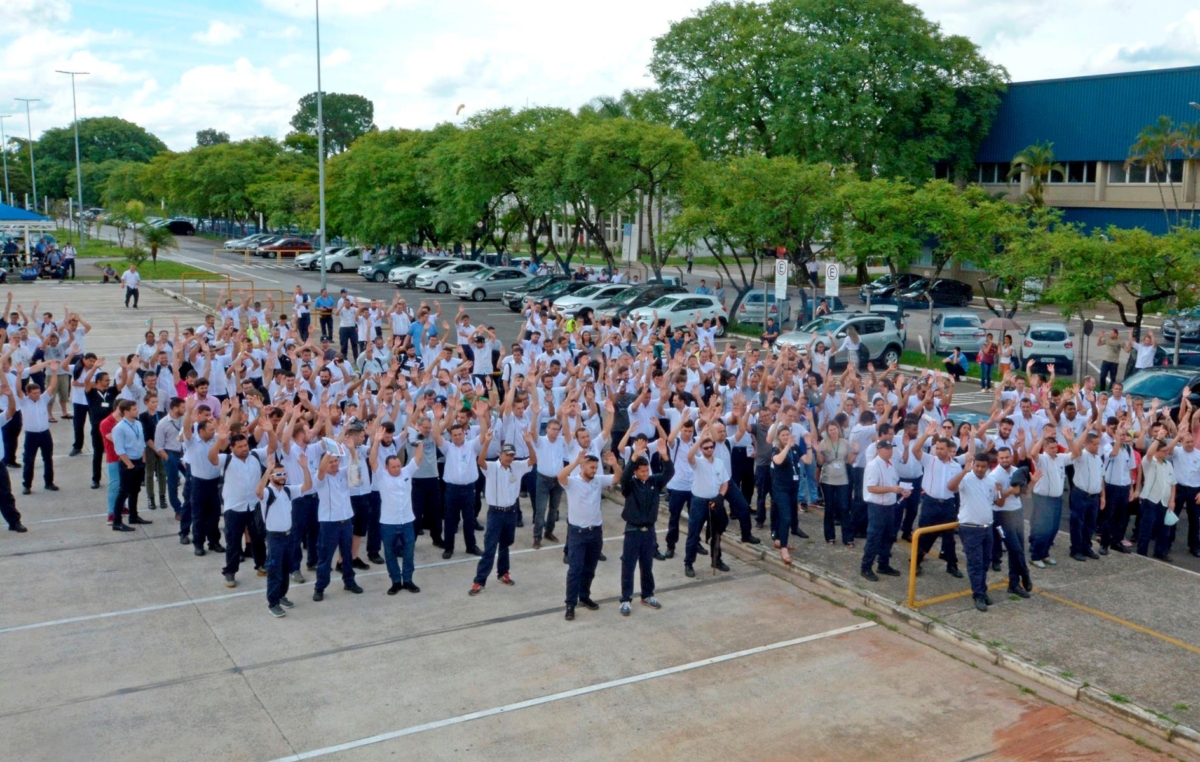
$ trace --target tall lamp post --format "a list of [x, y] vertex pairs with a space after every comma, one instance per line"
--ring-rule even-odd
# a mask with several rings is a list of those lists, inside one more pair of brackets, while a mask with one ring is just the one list
[[28, 142], [32, 189], [33, 195], [34, 211], [37, 212], [38, 200], [36, 181], [36, 175], [34, 165], [34, 153], [31, 124], [30, 109], [29, 104], [33, 102], [39, 102], [40, 99], [15, 98], [15, 100], [25, 103], [27, 118]]
[[71, 79], [74, 121], [75, 153], [77, 176], [77, 186], [79, 206], [77, 212], [77, 229], [80, 243], [82, 247], [84, 234], [83, 217], [83, 210], [82, 175], [80, 157], [79, 124], [77, 110], [75, 87], [75, 75], [88, 75], [88, 72], [82, 72], [55, 70], [59, 73], [70, 75]]
[[319, 224], [318, 257], [321, 269], [321, 289], [325, 289], [327, 285], [327, 264], [325, 254], [326, 226], [325, 181], [324, 152], [324, 132], [322, 99], [319, 6], [319, 0], [314, 0], [315, 4], [317, 68], [317, 122], [318, 144], [319, 214]]
[[10, 118], [14, 115], [0, 115], [0, 157], [3, 161], [4, 183], [4, 196], [2, 203], [9, 204], [11, 195], [9, 185], [9, 179], [7, 163], [7, 139], [4, 130], [3, 119]]

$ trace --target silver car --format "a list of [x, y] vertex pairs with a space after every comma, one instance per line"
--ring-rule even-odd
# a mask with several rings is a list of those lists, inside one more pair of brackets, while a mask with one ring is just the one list
[[950, 311], [936, 313], [933, 320], [934, 351], [939, 354], [948, 353], [958, 346], [966, 356], [974, 357], [982, 348], [986, 338], [986, 332], [982, 327], [982, 321], [979, 316], [969, 312]]
[[489, 299], [499, 299], [504, 292], [522, 285], [532, 278], [525, 272], [515, 268], [499, 268], [494, 270], [485, 270], [474, 273], [471, 277], [454, 281], [450, 287], [450, 293], [462, 299], [470, 299], [477, 302]]
[[420, 289], [444, 294], [449, 293], [452, 282], [472, 277], [484, 270], [488, 270], [487, 266], [481, 262], [465, 261], [460, 261], [452, 265], [435, 271], [417, 275], [415, 286]]
[[[763, 306], [764, 292], [759, 290], [748, 293], [738, 310], [736, 318], [738, 323], [755, 325], [763, 323]], [[782, 325], [791, 320], [791, 311], [790, 300], [786, 299], [777, 302], [775, 294], [769, 290], [766, 295], [771, 317], [775, 318], [777, 325]]]
[[[807, 354], [807, 346], [815, 338], [826, 344], [828, 349], [835, 352], [830, 359], [831, 368], [841, 368], [851, 361], [858, 365], [864, 365], [863, 360], [874, 361], [878, 368], [899, 362], [904, 346], [900, 330], [889, 316], [857, 312], [840, 312], [821, 316], [797, 330], [782, 334], [777, 338], [776, 349], [780, 346], [794, 346], [802, 356]], [[856, 359], [848, 357], [848, 350], [840, 349], [851, 327], [856, 331], [861, 342], [860, 357]]]

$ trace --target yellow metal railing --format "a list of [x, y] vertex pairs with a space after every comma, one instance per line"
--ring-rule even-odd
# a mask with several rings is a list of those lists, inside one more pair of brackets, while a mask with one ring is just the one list
[[918, 528], [913, 533], [911, 543], [912, 551], [910, 561], [910, 567], [907, 604], [911, 609], [920, 606], [915, 600], [918, 562], [918, 551], [919, 539], [925, 535], [958, 529], [958, 521], [941, 524]]
[[[215, 248], [212, 250], [214, 263], [218, 261], [218, 255], [223, 253], [242, 254], [244, 258], [244, 264], [249, 266], [251, 254], [258, 249], [235, 249]], [[284, 249], [282, 250], [270, 250], [271, 258], [281, 258], [287, 255], [294, 257], [300, 254], [311, 253], [313, 249]]]

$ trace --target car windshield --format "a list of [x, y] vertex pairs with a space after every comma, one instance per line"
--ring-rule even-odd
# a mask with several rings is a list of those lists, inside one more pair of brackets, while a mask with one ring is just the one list
[[599, 285], [590, 285], [574, 293], [574, 296], [585, 297], [596, 294], [603, 287]]
[[630, 303], [638, 296], [645, 292], [639, 289], [627, 289], [614, 295], [611, 300], [611, 303], [615, 305], [622, 305]]
[[822, 317], [814, 320], [803, 326], [802, 331], [809, 333], [819, 333], [832, 332], [841, 327], [845, 321], [839, 318]]
[[471, 273], [471, 279], [483, 279], [496, 272], [494, 269], [486, 268], [481, 270]]
[[550, 296], [565, 292], [569, 289], [572, 283], [571, 281], [557, 281], [559, 282], [552, 283], [540, 292], [542, 296]]
[[439, 270], [449, 267], [455, 264], [455, 262], [451, 260], [446, 260], [444, 261], [430, 261], [420, 266], [422, 269]]
[[882, 287], [889, 286], [893, 285], [893, 277], [890, 273], [881, 277], [874, 281], [873, 285]]
[[[760, 306], [763, 301], [763, 294], [760, 292], [754, 292], [746, 296], [745, 303], [755, 304]], [[775, 294], [771, 293], [767, 295], [768, 303], [772, 304], [776, 302]]]
[[524, 284], [523, 285], [527, 290], [532, 291], [536, 290], [552, 282], [554, 275], [542, 275], [531, 279]]
[[1145, 398], [1164, 400], [1172, 399], [1179, 395], [1186, 386], [1189, 377], [1172, 373], [1139, 373], [1127, 380], [1124, 387], [1126, 393]]
[[908, 287], [909, 291], [924, 291], [929, 285], [929, 279], [921, 278], [911, 283]]
[[1029, 336], [1030, 340], [1038, 342], [1060, 342], [1067, 339], [1067, 332], [1054, 329], [1037, 329], [1030, 331]]
[[954, 317], [948, 317], [943, 320], [943, 328], [973, 328], [981, 325], [980, 321], [977, 317], [963, 316], [958, 316]]
[[653, 310], [658, 309], [665, 309], [672, 306], [683, 297], [680, 295], [670, 295], [661, 297], [650, 304], [647, 309]]

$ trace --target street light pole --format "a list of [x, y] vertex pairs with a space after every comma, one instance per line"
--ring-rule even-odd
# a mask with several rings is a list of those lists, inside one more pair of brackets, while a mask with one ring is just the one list
[[39, 102], [40, 99], [15, 98], [15, 100], [20, 101], [25, 103], [27, 118], [28, 142], [32, 188], [34, 203], [34, 211], [36, 212], [38, 199], [36, 181], [36, 174], [34, 164], [34, 153], [31, 124], [30, 109], [29, 104], [33, 102]]
[[14, 115], [0, 115], [0, 156], [3, 160], [4, 184], [4, 197], [0, 203], [9, 204], [11, 197], [9, 185], [9, 179], [7, 163], [7, 140], [4, 130], [3, 119], [10, 118]]
[[327, 285], [327, 264], [325, 254], [326, 228], [325, 179], [324, 154], [324, 133], [322, 99], [319, 6], [319, 0], [315, 1], [317, 69], [317, 122], [318, 144], [319, 214], [319, 240], [318, 257], [321, 269], [321, 289], [325, 289]]
[[75, 80], [75, 75], [88, 75], [88, 72], [81, 72], [56, 70], [57, 73], [68, 74], [71, 78], [74, 122], [75, 144], [75, 154], [77, 174], [77, 186], [79, 206], [78, 208], [77, 227], [80, 245], [83, 245], [84, 228], [83, 223], [83, 207], [82, 177], [80, 155], [79, 126], [76, 101]]

